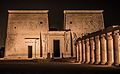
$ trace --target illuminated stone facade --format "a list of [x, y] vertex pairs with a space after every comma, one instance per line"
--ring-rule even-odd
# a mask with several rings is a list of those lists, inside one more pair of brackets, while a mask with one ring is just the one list
[[64, 13], [64, 25], [65, 29], [70, 29], [72, 33], [73, 31], [75, 33], [77, 37], [85, 35], [89, 33], [95, 32], [99, 30], [104, 29], [104, 24], [103, 13], [102, 15], [103, 10], [65, 10]]
[[73, 51], [73, 55], [75, 58], [75, 53], [76, 55], [75, 50], [76, 52], [74, 44], [75, 40], [79, 37], [81, 37], [90, 33], [98, 31], [102, 29], [104, 29], [104, 23], [103, 14], [103, 10], [65, 10], [64, 13], [64, 28], [71, 31], [72, 35], [72, 41], [73, 49], [72, 47]]
[[[29, 10], [9, 10], [8, 13], [9, 13], [8, 16], [8, 21], [7, 36], [5, 50], [6, 50], [5, 53], [5, 57], [8, 58], [14, 59], [18, 58], [22, 58], [23, 59], [28, 58], [28, 45], [30, 49], [31, 47], [32, 49], [32, 58], [40, 58], [40, 52], [42, 44], [40, 44], [40, 41], [42, 41], [46, 38], [43, 38], [46, 33], [47, 33], [49, 29], [48, 24], [48, 10], [33, 10], [35, 11]], [[40, 40], [40, 36], [41, 34], [41, 39], [43, 40]]]
[[[5, 59], [37, 59], [56, 58], [63, 58], [72, 57], [76, 57], [77, 52], [75, 50], [75, 44], [74, 46], [75, 41], [79, 36], [83, 36], [87, 34], [88, 33], [90, 33], [98, 31], [102, 29], [104, 29], [103, 15], [102, 14], [103, 11], [99, 10], [65, 10], [64, 13], [64, 30], [62, 31], [49, 31], [48, 10], [8, 10], [8, 21], [7, 34], [5, 50]], [[90, 61], [90, 60], [91, 59], [87, 60]]]

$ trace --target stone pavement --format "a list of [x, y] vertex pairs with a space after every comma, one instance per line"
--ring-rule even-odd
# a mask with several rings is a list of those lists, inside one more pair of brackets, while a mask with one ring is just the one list
[[22, 61], [18, 60], [20, 61], [8, 61], [10, 62], [6, 61], [7, 62], [9, 63], [5, 63], [5, 61], [3, 63], [3, 61], [1, 62], [0, 60], [1, 65], [0, 63], [0, 74], [50, 74], [48, 73], [57, 74], [63, 74], [67, 73], [68, 74], [68, 73], [77, 74], [104, 74], [102, 73], [109, 74], [113, 73], [116, 74], [120, 74], [120, 67], [111, 66], [105, 65], [97, 65], [85, 64], [73, 63], [61, 62], [53, 61], [55, 62], [51, 61], [53, 62], [48, 62], [48, 60], [33, 60], [35, 61], [31, 60], [27, 61], [27, 60]]

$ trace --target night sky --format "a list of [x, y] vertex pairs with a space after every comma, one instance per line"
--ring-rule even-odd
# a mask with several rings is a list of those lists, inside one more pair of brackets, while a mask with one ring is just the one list
[[0, 0], [0, 47], [3, 46], [4, 46], [5, 42], [6, 35], [7, 21], [7, 10], [10, 9], [36, 9], [34, 10], [38, 9], [42, 9], [46, 10], [45, 9], [49, 10], [49, 22], [50, 27], [58, 27], [56, 28], [61, 29], [63, 26], [63, 10], [66, 9], [87, 10], [87, 9], [90, 10], [104, 10], [103, 15], [104, 13], [104, 19], [105, 27], [107, 27], [111, 25], [118, 24], [120, 24], [120, 5], [118, 1], [116, 0], [62, 0], [64, 1], [60, 0]]

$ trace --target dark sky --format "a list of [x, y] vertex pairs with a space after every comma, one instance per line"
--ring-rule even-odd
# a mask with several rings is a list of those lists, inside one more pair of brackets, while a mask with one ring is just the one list
[[50, 10], [49, 13], [49, 17], [50, 27], [54, 27], [61, 28], [63, 27], [63, 10], [66, 9], [79, 9], [88, 10], [86, 9], [92, 10], [94, 9], [95, 10], [97, 9], [104, 10], [104, 17], [105, 27], [115, 24], [120, 24], [120, 5], [118, 1], [116, 0], [62, 0], [64, 1], [60, 0], [0, 0], [0, 48], [2, 44], [3, 45], [4, 45], [6, 36], [7, 19], [7, 10], [10, 9], [46, 9]]

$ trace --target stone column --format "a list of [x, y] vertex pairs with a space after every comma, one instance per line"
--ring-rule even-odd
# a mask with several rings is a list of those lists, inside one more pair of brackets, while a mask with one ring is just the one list
[[94, 37], [91, 37], [90, 40], [90, 62], [92, 65], [95, 61], [95, 56], [94, 58], [95, 52], [94, 54], [95, 46]]
[[113, 42], [114, 48], [114, 64], [117, 66], [119, 66], [120, 62], [120, 55], [119, 42], [120, 44], [119, 39], [119, 30], [117, 30], [115, 31], [114, 32], [113, 40], [114, 44]]
[[107, 62], [107, 53], [106, 44], [106, 40], [105, 36], [107, 35], [103, 34], [102, 33], [100, 40], [101, 53], [101, 64], [106, 64]]
[[76, 46], [76, 53], [77, 57], [76, 55], [77, 59], [76, 61], [78, 62], [80, 59], [79, 53], [80, 55], [79, 51], [80, 47], [79, 49], [79, 40]]
[[82, 63], [86, 62], [85, 61], [85, 43], [83, 39], [82, 41]]
[[89, 43], [89, 39], [86, 39], [85, 44], [85, 55], [86, 59], [85, 63], [89, 63], [90, 61], [90, 50], [89, 46], [90, 48]]
[[79, 41], [79, 50], [80, 54], [79, 52], [80, 55], [79, 60], [80, 58], [79, 63], [83, 62], [82, 61], [82, 48], [81, 41]]
[[95, 36], [95, 64], [99, 64], [100, 62], [100, 43], [99, 36]]
[[108, 65], [112, 65], [113, 63], [113, 43], [112, 32], [108, 32], [110, 33], [107, 33], [107, 63]]

